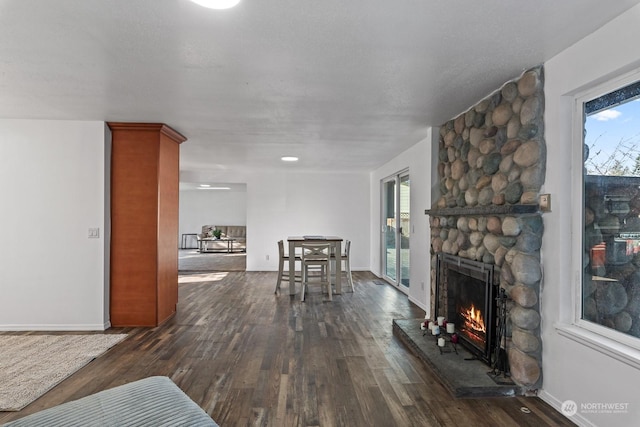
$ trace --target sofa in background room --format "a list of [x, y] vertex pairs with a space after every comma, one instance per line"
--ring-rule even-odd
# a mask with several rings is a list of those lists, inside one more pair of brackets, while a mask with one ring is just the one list
[[[223, 239], [234, 239], [232, 246], [233, 251], [246, 251], [246, 226], [230, 225], [204, 225], [201, 232], [197, 237], [201, 251], [203, 252], [214, 251], [225, 251], [228, 247], [229, 249], [228, 242]], [[214, 238], [214, 230], [220, 230], [220, 241], [216, 241]]]

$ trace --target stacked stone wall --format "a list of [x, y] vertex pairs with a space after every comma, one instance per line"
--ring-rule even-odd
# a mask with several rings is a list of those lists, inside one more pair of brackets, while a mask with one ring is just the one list
[[542, 382], [539, 295], [542, 273], [540, 254], [543, 230], [543, 221], [537, 207], [540, 190], [545, 178], [546, 158], [543, 114], [544, 110], [543, 69], [539, 67], [528, 71], [518, 79], [510, 82], [463, 114], [445, 123], [440, 130], [438, 174], [441, 196], [429, 212], [432, 241], [432, 298], [435, 293], [435, 276], [436, 254], [441, 252], [496, 265], [500, 275], [499, 282], [510, 297], [507, 350], [512, 378], [520, 385], [531, 390], [539, 388]]

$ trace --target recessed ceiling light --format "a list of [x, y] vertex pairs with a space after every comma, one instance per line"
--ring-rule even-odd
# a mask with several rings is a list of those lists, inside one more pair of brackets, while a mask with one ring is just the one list
[[200, 184], [199, 187], [204, 188], [212, 187], [208, 184]]
[[228, 9], [233, 7], [237, 5], [241, 0], [190, 0], [199, 5], [207, 8], [216, 9]]
[[299, 158], [294, 156], [285, 156], [281, 157], [281, 160], [287, 162], [295, 162], [299, 160]]
[[197, 188], [203, 190], [230, 190], [230, 187], [221, 187], [201, 186]]

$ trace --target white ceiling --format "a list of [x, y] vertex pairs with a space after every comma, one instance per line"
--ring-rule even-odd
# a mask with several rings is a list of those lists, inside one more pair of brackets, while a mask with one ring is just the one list
[[[0, 117], [11, 118], [92, 120], [166, 123], [189, 138], [181, 148], [182, 173], [215, 177], [220, 172], [281, 168], [300, 170], [344, 170], [371, 171], [422, 139], [428, 127], [442, 124], [530, 67], [539, 65], [634, 5], [640, 0], [394, 0], [243, 0], [236, 8], [222, 11], [208, 10], [186, 0], [0, 0]], [[296, 155], [302, 159], [296, 164], [281, 164], [281, 155]]]

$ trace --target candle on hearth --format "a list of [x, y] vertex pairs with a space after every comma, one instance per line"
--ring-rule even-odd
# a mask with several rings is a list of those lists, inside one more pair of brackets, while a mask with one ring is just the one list
[[422, 322], [420, 326], [421, 330], [425, 330], [426, 328], [425, 324], [423, 323]]
[[438, 316], [437, 318], [437, 322], [439, 326], [443, 326], [444, 320], [445, 318], [442, 316]]
[[447, 323], [446, 328], [446, 332], [450, 334], [454, 333], [455, 331], [455, 325], [452, 323]]
[[451, 342], [454, 344], [458, 343], [458, 335], [454, 333], [451, 337]]
[[445, 339], [441, 337], [441, 338], [438, 339], [438, 346], [440, 347], [444, 347], [445, 345]]
[[434, 325], [432, 329], [432, 335], [439, 335], [440, 333], [440, 329], [438, 325]]

